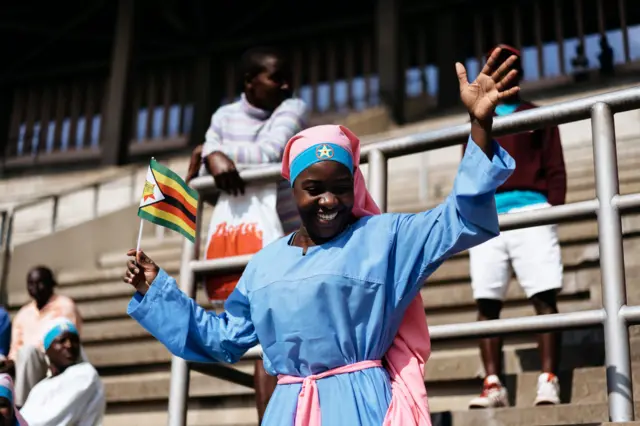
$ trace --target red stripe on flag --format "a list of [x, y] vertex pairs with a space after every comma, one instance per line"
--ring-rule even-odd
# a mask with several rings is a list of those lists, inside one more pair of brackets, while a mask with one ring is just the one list
[[197, 207], [192, 205], [188, 203], [183, 195], [179, 192], [170, 187], [159, 182], [157, 182], [158, 186], [162, 193], [168, 196], [172, 197], [184, 205], [187, 210], [195, 216], [197, 213]]

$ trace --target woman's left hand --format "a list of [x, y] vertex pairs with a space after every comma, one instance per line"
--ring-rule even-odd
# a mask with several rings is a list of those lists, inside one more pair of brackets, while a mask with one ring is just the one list
[[514, 55], [511, 56], [498, 67], [497, 59], [500, 54], [501, 48], [495, 49], [475, 81], [469, 83], [465, 67], [460, 63], [456, 63], [456, 70], [459, 80], [461, 99], [468, 111], [472, 119], [483, 121], [492, 118], [495, 109], [501, 99], [507, 98], [513, 95], [519, 91], [519, 86], [509, 87], [509, 83], [517, 76], [517, 71], [511, 67], [518, 58]]

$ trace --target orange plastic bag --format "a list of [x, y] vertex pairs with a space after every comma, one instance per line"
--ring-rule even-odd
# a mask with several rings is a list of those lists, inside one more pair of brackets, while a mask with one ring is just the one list
[[[223, 194], [219, 197], [210, 223], [205, 258], [212, 259], [236, 256], [256, 253], [265, 246], [283, 236], [283, 232], [279, 217], [276, 210], [277, 192], [276, 183], [262, 186], [246, 188], [244, 195], [235, 197], [231, 195]], [[227, 274], [208, 277], [205, 282], [205, 287], [209, 300], [214, 303], [226, 300], [236, 286], [241, 274]]]

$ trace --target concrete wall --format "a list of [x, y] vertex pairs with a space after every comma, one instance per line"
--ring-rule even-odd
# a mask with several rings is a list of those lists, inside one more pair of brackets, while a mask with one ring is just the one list
[[[50, 267], [56, 273], [62, 270], [94, 270], [99, 255], [117, 248], [135, 247], [140, 221], [137, 215], [137, 206], [130, 206], [111, 213], [92, 221], [86, 222], [43, 237], [37, 240], [18, 245], [13, 250], [7, 284], [9, 297], [12, 293], [24, 291], [26, 274], [31, 267], [41, 264]], [[145, 237], [152, 236], [156, 226], [146, 223], [145, 230]]]

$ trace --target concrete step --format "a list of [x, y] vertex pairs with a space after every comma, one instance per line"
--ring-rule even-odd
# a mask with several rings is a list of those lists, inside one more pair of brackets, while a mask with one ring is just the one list
[[[84, 327], [83, 338], [88, 357], [97, 368], [121, 367], [135, 365], [168, 363], [170, 357], [169, 352], [133, 320], [125, 316], [123, 319], [95, 322], [87, 322]], [[426, 378], [431, 381], [473, 379], [481, 373], [478, 350], [474, 341], [470, 340], [458, 344], [441, 352], [439, 348], [447, 348], [447, 346], [434, 346], [433, 354], [427, 366]], [[525, 359], [530, 364], [535, 356], [531, 351], [535, 345], [532, 340], [525, 344], [505, 345], [505, 364], [508, 372], [519, 372], [526, 369]], [[533, 315], [533, 310], [528, 305], [512, 308], [505, 308], [502, 318], [511, 318]], [[595, 308], [590, 302], [561, 302], [559, 306], [561, 311], [575, 311]], [[448, 316], [447, 323], [458, 322], [473, 322], [476, 314], [471, 309], [468, 313]], [[438, 325], [440, 321], [434, 321], [433, 315], [428, 317], [430, 325]], [[526, 351], [531, 352], [526, 357]]]
[[[419, 193], [419, 191], [424, 191], [421, 180], [425, 179], [428, 183], [428, 198], [439, 201], [451, 191], [457, 169], [456, 167], [449, 167], [445, 169], [435, 169], [427, 167], [426, 171], [421, 169], [423, 165], [418, 161], [411, 162], [403, 161], [403, 163], [389, 168], [389, 179], [388, 183], [390, 202], [394, 204]], [[576, 162], [567, 160], [567, 187], [569, 198], [574, 193], [582, 190], [595, 188], [594, 168], [592, 158], [586, 161], [582, 160]], [[620, 152], [619, 171], [619, 177], [622, 184], [637, 182], [640, 178], [639, 170], [640, 158], [637, 152], [626, 154]]]
[[[151, 401], [164, 400], [168, 399], [171, 374], [169, 368], [165, 371], [145, 373], [137, 373], [125, 375], [103, 377], [107, 399], [109, 404], [138, 402], [147, 400]], [[236, 384], [232, 382], [191, 371], [190, 376], [189, 396], [192, 398], [209, 397], [221, 398], [227, 396], [254, 395], [254, 389]], [[253, 374], [253, 363], [249, 363], [251, 374]]]
[[[164, 243], [160, 241], [150, 248], [146, 243], [142, 250], [158, 264], [166, 262], [180, 261], [182, 253], [184, 239], [175, 241], [172, 239]], [[128, 259], [126, 255], [126, 250], [119, 250], [102, 254], [98, 260], [98, 268], [107, 269], [117, 267], [122, 267]], [[204, 253], [203, 249], [200, 253]]]
[[[126, 307], [133, 292], [131, 288], [121, 282], [122, 267], [95, 271], [67, 273], [61, 274], [63, 280], [58, 291], [75, 299], [87, 324], [86, 338], [90, 340], [131, 338], [145, 335], [142, 330], [127, 322]], [[468, 258], [461, 254], [446, 262], [429, 280], [422, 292], [431, 325], [475, 320], [475, 313], [468, 273]], [[597, 266], [597, 246], [591, 243], [587, 246], [568, 246], [562, 250], [565, 260], [565, 285], [562, 295], [566, 309], [589, 309], [598, 303], [590, 294], [590, 290], [599, 286], [600, 278]], [[506, 317], [532, 314], [524, 294], [516, 282], [512, 282], [507, 293]], [[13, 311], [30, 299], [25, 293], [11, 294]], [[638, 248], [639, 238], [631, 238], [624, 241], [627, 253]], [[179, 268], [179, 262], [165, 263], [169, 273], [176, 274]], [[204, 306], [210, 306], [202, 290], [198, 294], [198, 302]], [[629, 277], [635, 276], [628, 266]], [[103, 282], [97, 281], [101, 279], [109, 279]], [[92, 280], [97, 283], [89, 284]]]
[[[605, 366], [581, 368], [573, 370], [559, 373], [563, 402], [582, 405], [607, 403], [606, 368]], [[518, 374], [517, 378], [516, 395], [516, 406], [523, 407], [531, 404], [535, 397], [536, 385], [538, 376], [538, 372], [527, 372]], [[636, 352], [639, 347], [638, 343], [634, 342], [632, 348], [634, 361], [636, 360], [632, 367], [634, 390], [634, 400], [640, 400], [640, 365], [636, 363], [640, 355]]]
[[[559, 240], [563, 248], [563, 260], [567, 264], [589, 262], [598, 258], [597, 231], [597, 221], [585, 221], [581, 222], [558, 225]], [[86, 283], [120, 279], [126, 262], [125, 249], [108, 253], [102, 256], [100, 262], [108, 267], [100, 269], [90, 269], [59, 272], [57, 278], [60, 286], [85, 284]], [[170, 271], [179, 271], [181, 247], [173, 239], [167, 243], [157, 242], [149, 249], [149, 254], [160, 266]], [[468, 271], [468, 253], [460, 253], [442, 265], [432, 276], [432, 281], [441, 276], [446, 280], [457, 271]], [[623, 231], [626, 236], [635, 236], [636, 232], [640, 231], [640, 215], [628, 215], [623, 218]], [[151, 256], [154, 252], [160, 256], [156, 258]], [[460, 277], [466, 275], [458, 273]]]
[[[108, 282], [83, 286], [62, 287], [57, 291], [61, 294], [73, 297], [83, 318], [86, 323], [127, 319], [126, 309], [134, 290], [122, 281], [113, 280]], [[432, 325], [452, 323], [475, 320], [475, 309], [469, 281], [461, 281], [432, 286], [428, 285], [421, 290], [428, 316]], [[582, 269], [565, 272], [565, 287], [561, 297], [568, 310], [588, 309], [592, 306], [590, 290], [600, 282], [599, 270], [592, 266]], [[505, 317], [521, 315], [530, 311], [526, 297], [515, 281], [508, 289], [504, 312]], [[15, 314], [21, 305], [29, 301], [28, 295], [20, 294], [11, 295], [10, 313]], [[197, 293], [197, 302], [202, 306], [208, 307], [212, 306], [201, 288]], [[170, 274], [176, 271], [169, 269]]]
[[[598, 257], [597, 232], [597, 224], [593, 221], [558, 225], [559, 238], [563, 247], [563, 257], [566, 264], [592, 261]], [[63, 271], [58, 274], [58, 280], [61, 285], [76, 285], [87, 282], [92, 282], [120, 277], [122, 273], [122, 265], [127, 261], [122, 249], [118, 251], [107, 253], [101, 257], [100, 262], [105, 268], [98, 270], [74, 271]], [[150, 242], [147, 251], [154, 260], [165, 268], [178, 271], [182, 247], [180, 239], [173, 238], [164, 242], [160, 241]], [[442, 279], [450, 279], [449, 271], [468, 271], [468, 261], [463, 259], [467, 256], [465, 252], [454, 257], [439, 268], [431, 278], [432, 282], [442, 276]], [[636, 215], [631, 215], [623, 218], [623, 229], [627, 235], [640, 230], [640, 217]], [[578, 242], [585, 242], [583, 246], [566, 247], [569, 243], [574, 244]], [[457, 261], [462, 262], [455, 265]], [[458, 275], [462, 277], [464, 273]]]
[[[173, 262], [181, 260], [183, 245], [179, 243], [172, 243], [168, 244], [162, 244], [155, 248], [143, 248], [144, 252], [157, 263], [162, 265], [167, 262]], [[100, 257], [98, 263], [101, 269], [121, 268], [129, 260], [125, 253], [117, 252], [112, 253], [107, 253], [101, 256]]]
[[[481, 371], [479, 351], [475, 349], [436, 351], [433, 364], [431, 358], [427, 364], [428, 373], [425, 377], [430, 403], [434, 411], [465, 410], [471, 399], [479, 394], [482, 384], [479, 377], [470, 377], [473, 371]], [[561, 363], [559, 376], [562, 402], [583, 405], [607, 403], [606, 370], [604, 366], [604, 349], [602, 336], [592, 338], [590, 342], [568, 342], [567, 335], [574, 332], [564, 332]], [[532, 406], [535, 397], [537, 380], [540, 373], [540, 367], [536, 344], [532, 342], [505, 345], [504, 358], [505, 384], [509, 391], [510, 402], [513, 407], [526, 408]], [[640, 394], [640, 339], [631, 339], [631, 353], [633, 365], [634, 394], [637, 401]], [[456, 361], [447, 361], [447, 357], [456, 359]]]
[[[608, 417], [606, 404], [580, 405], [562, 405], [549, 407], [508, 408], [496, 410], [486, 410], [458, 411], [451, 413], [452, 426], [566, 426], [638, 426], [640, 422], [613, 423], [606, 421]], [[254, 407], [247, 400], [247, 407], [200, 408], [198, 403], [192, 403], [187, 412], [187, 426], [257, 426], [257, 413]], [[166, 424], [167, 420], [166, 405], [159, 405], [137, 407], [133, 405], [125, 408], [117, 406], [108, 408], [103, 424], [105, 426], [140, 425], [144, 424], [155, 425]]]
[[[550, 406], [519, 408], [508, 408], [485, 410], [456, 411], [452, 413], [452, 426], [548, 426], [571, 425], [594, 425], [605, 424], [609, 420], [607, 404], [587, 404], [583, 405], [567, 404], [562, 404], [555, 406]], [[640, 403], [636, 401], [635, 405], [637, 413]]]
[[[131, 291], [127, 296], [110, 299], [97, 300], [91, 301], [80, 301], [77, 305], [80, 312], [85, 322], [108, 320], [122, 318], [128, 318], [126, 312], [127, 306], [133, 294], [133, 289], [127, 287], [126, 283], [117, 283]], [[203, 306], [207, 306], [209, 303], [204, 291], [198, 291], [196, 301]]]
[[[168, 367], [165, 371], [103, 377], [109, 405], [132, 404], [148, 401], [159, 401], [168, 399], [170, 375]], [[561, 372], [563, 402], [571, 401], [571, 404], [588, 405], [606, 404], [605, 367], [593, 367]], [[428, 390], [430, 406], [433, 412], [446, 411], [465, 410], [470, 399], [478, 394], [481, 384], [480, 380], [461, 382], [452, 379], [447, 382], [442, 381], [436, 382], [427, 381], [426, 385]], [[191, 372], [190, 398], [210, 398], [241, 397], [253, 395], [252, 389], [223, 380], [207, 376], [197, 372]], [[507, 379], [507, 384], [516, 382], [511, 386], [516, 402], [514, 407], [526, 409], [530, 407], [535, 396], [536, 382], [539, 372], [525, 372]], [[234, 367], [249, 374], [253, 372], [253, 362], [244, 362]], [[640, 371], [635, 363], [634, 383], [637, 383]]]
[[[438, 196], [430, 197], [427, 203], [420, 201], [417, 183], [410, 183], [390, 184], [389, 188], [388, 211], [393, 212], [422, 211], [433, 207], [443, 201], [447, 195], [452, 191], [453, 179], [440, 192]], [[595, 198], [595, 187], [588, 185], [583, 188], [577, 188], [567, 193], [565, 200], [567, 204], [582, 201], [589, 200]], [[619, 189], [621, 194], [630, 194], [640, 192], [640, 180], [636, 180], [630, 181], [621, 181]]]
[[[592, 161], [576, 163], [567, 163], [567, 191], [570, 193], [577, 190], [581, 190], [591, 188], [595, 188], [595, 179], [594, 166]], [[391, 188], [418, 188], [419, 184], [419, 165], [413, 168], [407, 167], [389, 170], [389, 179], [388, 186]], [[619, 162], [619, 181], [628, 183], [640, 180], [640, 157], [637, 152], [632, 155]], [[446, 193], [451, 190], [457, 169], [454, 168], [441, 171], [432, 172], [429, 176], [430, 183], [438, 186], [438, 191]], [[432, 179], [438, 180], [432, 183]]]
[[[592, 143], [588, 142], [581, 146], [573, 148], [565, 149], [565, 166], [569, 180], [579, 178], [589, 173], [593, 176], [594, 170]], [[640, 154], [640, 146], [637, 138], [617, 142], [617, 153], [618, 165], [620, 170], [628, 169], [639, 162]], [[440, 180], [452, 179], [456, 169], [451, 167], [447, 164], [442, 166], [434, 165], [429, 166], [430, 176], [430, 182], [436, 183]], [[409, 164], [415, 168], [422, 166], [420, 161], [415, 161]]]
[[[198, 406], [202, 404], [195, 403], [190, 406], [187, 412], [187, 426], [257, 426], [258, 422], [256, 409], [248, 400], [244, 407], [229, 407], [203, 408]], [[102, 426], [166, 425], [168, 418], [167, 412], [166, 403], [149, 406], [135, 407], [137, 406], [119, 407], [112, 409], [108, 408]]]

